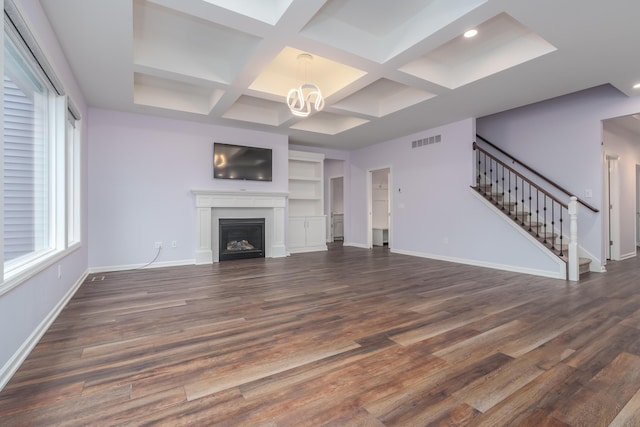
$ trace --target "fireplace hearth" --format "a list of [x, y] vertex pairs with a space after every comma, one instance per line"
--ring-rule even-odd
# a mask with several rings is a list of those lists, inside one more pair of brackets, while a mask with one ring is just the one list
[[265, 218], [219, 218], [219, 261], [228, 260], [254, 258], [265, 257]]

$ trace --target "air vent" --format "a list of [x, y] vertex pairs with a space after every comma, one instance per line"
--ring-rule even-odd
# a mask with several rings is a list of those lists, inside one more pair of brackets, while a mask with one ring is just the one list
[[417, 148], [441, 142], [441, 135], [436, 135], [421, 139], [415, 140], [411, 142], [411, 148]]

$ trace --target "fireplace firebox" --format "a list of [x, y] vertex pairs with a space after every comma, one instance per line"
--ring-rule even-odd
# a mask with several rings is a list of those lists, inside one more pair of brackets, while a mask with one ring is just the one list
[[219, 261], [227, 260], [265, 257], [265, 218], [259, 218], [225, 219], [221, 218], [219, 221]]

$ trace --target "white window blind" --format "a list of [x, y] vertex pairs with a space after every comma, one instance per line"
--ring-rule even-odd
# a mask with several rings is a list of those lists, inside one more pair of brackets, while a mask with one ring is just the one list
[[3, 237], [0, 256], [4, 262], [0, 264], [0, 294], [26, 280], [54, 263], [67, 250], [72, 250], [81, 243], [80, 174], [81, 145], [80, 136], [80, 114], [74, 104], [65, 96], [63, 88], [13, 0], [4, 0], [5, 23], [4, 36], [3, 117], [4, 121], [2, 150], [3, 166], [0, 200], [3, 214]]
[[48, 90], [35, 82], [29, 74], [15, 68], [25, 65], [16, 60], [7, 60], [7, 53], [16, 53], [8, 41], [5, 46], [4, 105], [4, 154], [4, 262], [10, 261], [22, 256], [38, 252], [50, 248], [49, 227], [49, 190], [48, 186], [49, 156], [48, 144], [44, 135]]

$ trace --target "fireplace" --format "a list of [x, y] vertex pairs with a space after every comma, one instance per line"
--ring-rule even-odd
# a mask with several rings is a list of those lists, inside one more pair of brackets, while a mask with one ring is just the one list
[[285, 214], [287, 193], [263, 192], [196, 190], [191, 190], [195, 196], [196, 215], [195, 219], [197, 236], [195, 250], [195, 264], [211, 264], [219, 261], [220, 246], [219, 241], [219, 220], [226, 218], [244, 219], [251, 218], [265, 218], [264, 257], [269, 258], [287, 257], [285, 242], [286, 219]]
[[265, 218], [219, 218], [219, 261], [228, 260], [265, 257]]

